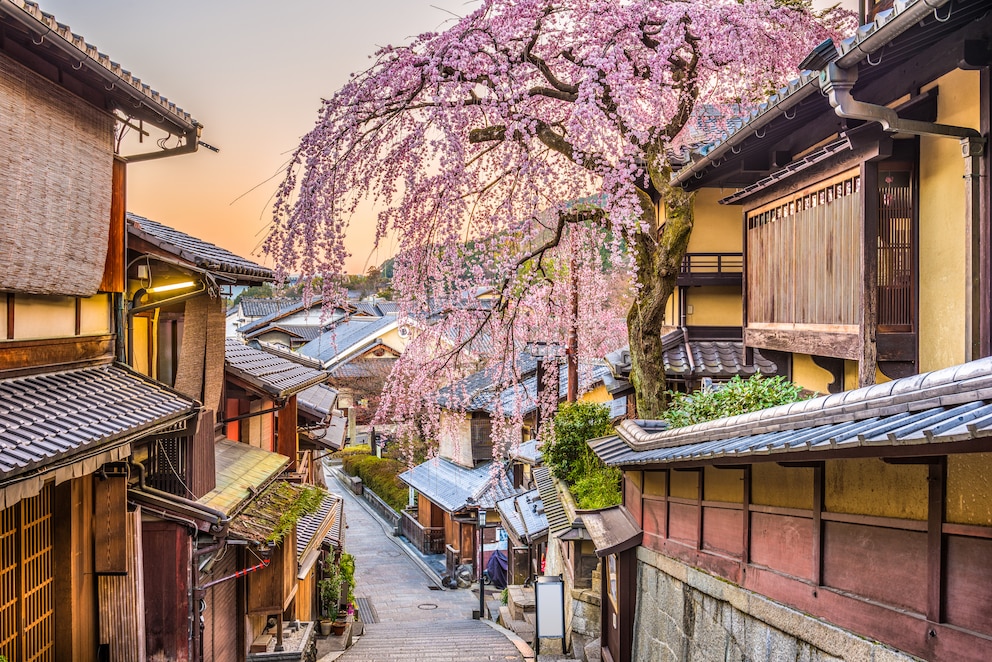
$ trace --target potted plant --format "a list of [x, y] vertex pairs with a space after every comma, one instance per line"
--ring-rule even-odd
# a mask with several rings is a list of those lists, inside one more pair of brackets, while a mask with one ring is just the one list
[[320, 607], [320, 630], [322, 635], [327, 636], [334, 630], [333, 624], [337, 622], [340, 614], [339, 605], [341, 593], [342, 579], [339, 566], [334, 562], [333, 555], [329, 554], [325, 558], [323, 566], [323, 577], [318, 583], [318, 587]]

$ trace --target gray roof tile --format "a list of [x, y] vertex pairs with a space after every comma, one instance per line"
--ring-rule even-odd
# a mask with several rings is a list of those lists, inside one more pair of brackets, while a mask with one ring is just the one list
[[260, 265], [213, 244], [179, 231], [153, 220], [128, 212], [127, 216], [128, 232], [145, 240], [174, 255], [190, 262], [200, 268], [210, 272], [250, 277], [251, 280], [274, 280], [274, 274], [271, 269]]
[[928, 445], [980, 438], [992, 438], [992, 357], [966, 364], [859, 389], [668, 431], [661, 422], [625, 421], [618, 427], [619, 434], [590, 442], [591, 447], [609, 466], [655, 464], [727, 457], [750, 457], [793, 452], [856, 449], [866, 446], [891, 447], [909, 445]]
[[397, 319], [393, 314], [370, 319], [352, 318], [339, 323], [299, 349], [299, 354], [317, 359], [327, 366], [342, 354], [363, 341], [374, 339], [379, 334], [385, 333], [389, 326], [396, 323]]
[[198, 406], [195, 402], [121, 365], [109, 364], [62, 372], [48, 373], [0, 380], [0, 477], [13, 476], [26, 470], [51, 464], [69, 456], [115, 442], [122, 443], [137, 437], [144, 431], [162, 424], [173, 422], [196, 411]]
[[471, 469], [463, 467], [443, 458], [433, 458], [399, 475], [400, 479], [415, 489], [447, 512], [456, 512], [470, 506], [495, 507], [497, 501], [515, 495], [517, 491], [512, 485], [503, 466], [487, 462]]
[[298, 362], [246, 345], [235, 339], [228, 338], [226, 342], [225, 357], [227, 371], [237, 375], [265, 392], [277, 397], [283, 397], [295, 394], [311, 386], [325, 382], [329, 376], [326, 372], [305, 366]]

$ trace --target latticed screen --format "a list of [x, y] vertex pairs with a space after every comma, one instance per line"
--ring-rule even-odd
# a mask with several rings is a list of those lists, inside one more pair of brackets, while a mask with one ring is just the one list
[[0, 554], [2, 558], [0, 569], [0, 651], [8, 660], [45, 661], [54, 659], [53, 549], [52, 538], [51, 486], [46, 486], [38, 496], [25, 500], [0, 512]]
[[911, 170], [906, 169], [880, 170], [879, 175], [878, 263], [878, 324], [891, 330], [911, 331], [913, 323], [914, 273], [914, 219], [915, 213]]

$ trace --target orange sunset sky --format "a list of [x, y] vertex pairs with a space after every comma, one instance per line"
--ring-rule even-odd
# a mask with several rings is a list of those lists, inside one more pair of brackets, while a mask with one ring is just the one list
[[[367, 0], [359, 2], [336, 0], [172, 0], [166, 3], [147, 0], [38, 0], [40, 7], [185, 110], [204, 126], [202, 140], [221, 149], [220, 154], [201, 149], [196, 153], [128, 166], [128, 210], [171, 226], [265, 264], [272, 265], [259, 249], [270, 219], [270, 200], [291, 151], [316, 120], [321, 98], [331, 95], [353, 72], [365, 69], [378, 45], [407, 42], [418, 33], [443, 27], [453, 11], [467, 12], [472, 5], [446, 0]], [[372, 250], [372, 214], [351, 220], [349, 273], [358, 273], [391, 257], [393, 246]]]

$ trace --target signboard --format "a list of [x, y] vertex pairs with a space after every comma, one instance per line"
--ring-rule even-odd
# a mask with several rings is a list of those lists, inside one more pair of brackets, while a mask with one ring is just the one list
[[558, 576], [537, 576], [535, 586], [536, 632], [538, 653], [539, 651], [541, 638], [565, 638], [564, 591], [564, 585], [561, 575]]

